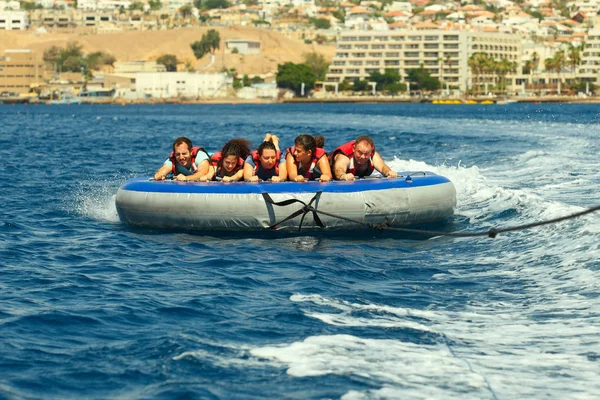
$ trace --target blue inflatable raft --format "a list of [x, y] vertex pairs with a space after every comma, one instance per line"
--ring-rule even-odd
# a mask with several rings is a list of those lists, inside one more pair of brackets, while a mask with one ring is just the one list
[[288, 230], [322, 229], [332, 230], [364, 229], [368, 225], [406, 226], [444, 220], [453, 214], [456, 203], [456, 192], [453, 184], [446, 178], [430, 172], [404, 172], [397, 178], [373, 178], [351, 181], [315, 182], [270, 182], [248, 183], [154, 181], [147, 178], [136, 178], [126, 181], [118, 190], [116, 197], [116, 206], [120, 219], [131, 226], [183, 230], [208, 231], [258, 231], [267, 229]]

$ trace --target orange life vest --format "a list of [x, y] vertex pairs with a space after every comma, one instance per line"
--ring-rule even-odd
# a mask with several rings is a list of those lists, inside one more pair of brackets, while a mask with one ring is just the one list
[[[197, 146], [192, 148], [191, 152], [191, 159], [192, 171], [195, 173], [197, 169], [195, 162], [196, 157], [199, 151], [200, 151], [206, 154], [206, 155], [208, 159], [209, 155], [202, 147]], [[171, 152], [169, 158], [172, 164], [172, 170], [171, 172], [175, 177], [177, 168], [177, 163], [174, 152]]]
[[343, 154], [350, 159], [350, 163], [346, 172], [347, 173], [351, 173], [356, 176], [361, 177], [367, 176], [372, 174], [374, 170], [374, 167], [372, 159], [375, 153], [375, 147], [373, 146], [369, 161], [368, 167], [364, 170], [360, 171], [358, 175], [355, 167], [354, 158], [355, 140], [347, 143], [340, 146], [332, 152], [330, 156], [330, 160], [332, 171], [334, 171], [335, 158], [337, 154]]
[[279, 167], [281, 155], [281, 151], [277, 150], [276, 153], [276, 159], [274, 167], [268, 170], [263, 168], [260, 162], [260, 156], [257, 150], [251, 152], [250, 156], [251, 160], [254, 164], [254, 175], [258, 176], [262, 180], [267, 180], [274, 176], [279, 176]]
[[[311, 163], [309, 169], [305, 172], [301, 164], [297, 163], [294, 158], [294, 163], [297, 165], [298, 174], [310, 180], [315, 180], [319, 179], [322, 174], [322, 172], [318, 166], [318, 162], [323, 156], [327, 157], [326, 151], [322, 148], [317, 148], [315, 152], [313, 152]], [[295, 145], [286, 150], [286, 158], [287, 154], [291, 154], [293, 158], [294, 157]]]

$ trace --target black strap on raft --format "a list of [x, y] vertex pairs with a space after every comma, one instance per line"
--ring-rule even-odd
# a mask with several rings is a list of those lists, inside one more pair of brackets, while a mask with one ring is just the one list
[[264, 200], [273, 205], [286, 206], [295, 203], [301, 203], [304, 207], [279, 222], [268, 227], [268, 229], [276, 229], [278, 225], [299, 215], [302, 214], [299, 230], [300, 232], [305, 215], [311, 211], [316, 224], [322, 228], [326, 228], [318, 216], [319, 213], [325, 215], [381, 231], [387, 230], [394, 231], [432, 236], [465, 237], [478, 237], [487, 236], [494, 239], [500, 233], [523, 230], [545, 225], [552, 224], [575, 218], [598, 211], [600, 211], [600, 206], [592, 207], [580, 212], [575, 213], [565, 216], [543, 221], [526, 224], [505, 228], [491, 228], [486, 231], [468, 233], [433, 231], [405, 228], [393, 227], [387, 218], [383, 223], [373, 224], [355, 220], [342, 216], [318, 210], [311, 205], [323, 191], [318, 191], [308, 204], [296, 199], [291, 199], [278, 202], [274, 202], [268, 193], [262, 193]]
[[268, 229], [277, 229], [278, 225], [284, 222], [294, 218], [302, 214], [302, 217], [299, 226], [298, 231], [300, 231], [305, 217], [308, 212], [312, 212], [314, 221], [320, 228], [325, 228], [325, 226], [319, 217], [318, 214], [319, 211], [314, 208], [312, 204], [320, 195], [323, 192], [318, 190], [308, 204], [300, 200], [296, 199], [290, 199], [279, 202], [275, 202], [268, 193], [262, 193], [263, 197], [267, 203], [277, 206], [285, 206], [290, 205], [296, 203], [300, 203], [304, 206], [302, 208], [294, 212], [284, 219], [268, 227]]

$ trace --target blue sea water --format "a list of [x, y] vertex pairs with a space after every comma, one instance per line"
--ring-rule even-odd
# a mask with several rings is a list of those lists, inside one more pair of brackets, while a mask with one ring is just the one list
[[214, 152], [230, 137], [243, 136], [258, 144], [267, 130], [278, 135], [286, 147], [301, 132], [325, 135], [329, 149], [364, 133], [373, 136], [384, 159], [397, 171], [430, 170], [452, 179], [457, 189], [457, 211], [443, 229], [474, 232], [540, 221], [573, 213], [600, 204], [600, 108], [596, 105], [514, 104], [482, 106], [311, 104], [287, 105], [0, 106], [0, 153], [4, 174], [0, 199], [0, 399], [144, 399], [148, 398], [255, 399], [272, 398], [331, 399], [593, 399], [600, 391], [600, 213], [540, 228], [502, 234], [495, 239], [442, 237], [420, 240], [368, 232], [338, 237], [306, 234], [274, 236], [199, 235], [128, 228], [119, 221], [114, 204], [116, 190], [127, 178], [151, 175], [167, 157], [173, 138], [183, 134]]

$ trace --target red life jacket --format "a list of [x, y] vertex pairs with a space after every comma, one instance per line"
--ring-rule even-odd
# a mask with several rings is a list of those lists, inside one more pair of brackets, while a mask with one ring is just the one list
[[[332, 171], [334, 171], [335, 158], [337, 154], [343, 154], [350, 159], [350, 163], [346, 172], [347, 173], [351, 173], [357, 177], [356, 169], [354, 161], [355, 140], [352, 141], [347, 143], [340, 146], [332, 152], [330, 156], [330, 160]], [[372, 160], [375, 153], [375, 148], [374, 145], [370, 156], [368, 168], [364, 171], [361, 171], [359, 177], [367, 176], [372, 174], [374, 170], [374, 166]]]
[[[223, 170], [221, 162], [223, 157], [221, 152], [215, 152], [210, 158], [211, 165], [216, 168], [216, 175], [217, 181], [224, 177]], [[244, 160], [238, 156], [237, 164], [232, 171], [230, 175], [233, 175], [239, 171], [244, 165]]]
[[[192, 148], [191, 152], [191, 160], [192, 170], [195, 174], [197, 167], [195, 164], [195, 160], [198, 153], [200, 151], [206, 154], [207, 157], [209, 157], [208, 153], [201, 147], [197, 146]], [[172, 171], [171, 171], [174, 176], [176, 175], [177, 163], [173, 150], [170, 154], [169, 159], [171, 161], [172, 165]]]
[[[311, 163], [309, 169], [305, 172], [300, 162], [300, 165], [294, 158], [294, 163], [296, 164], [298, 170], [298, 174], [310, 180], [315, 180], [319, 178], [322, 174], [322, 172], [318, 166], [318, 162], [323, 156], [327, 157], [326, 151], [322, 148], [317, 148], [315, 152], [313, 152]], [[286, 150], [286, 158], [287, 154], [291, 154], [293, 158], [294, 157], [295, 145]]]
[[[255, 166], [254, 169], [254, 174], [258, 176], [260, 171], [264, 172], [264, 176], [268, 175], [269, 170], [264, 170], [260, 162], [260, 156], [257, 150], [251, 152], [251, 155], [250, 155]], [[274, 175], [279, 176], [279, 167], [281, 155], [281, 151], [276, 149], [276, 159], [274, 167], [271, 169], [274, 169]], [[260, 177], [260, 175], [259, 178], [264, 179]]]

